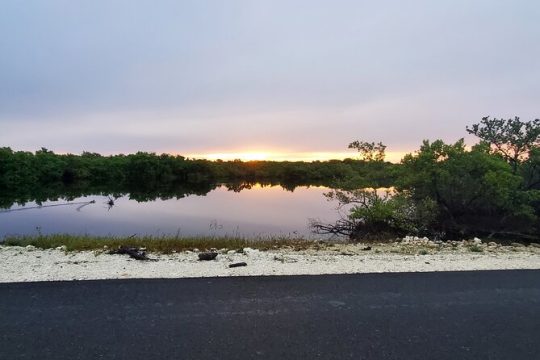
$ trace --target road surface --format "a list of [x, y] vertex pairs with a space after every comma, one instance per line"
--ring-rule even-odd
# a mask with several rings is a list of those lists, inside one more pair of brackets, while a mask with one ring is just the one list
[[486, 271], [488, 272], [374, 274], [318, 276], [254, 277], [186, 279], [121, 280], [0, 284], [0, 359], [246, 359], [540, 359], [540, 271]]

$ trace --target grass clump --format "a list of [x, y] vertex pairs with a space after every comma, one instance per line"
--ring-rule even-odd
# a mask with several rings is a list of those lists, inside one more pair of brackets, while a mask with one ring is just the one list
[[477, 245], [472, 245], [470, 246], [469, 247], [469, 251], [472, 252], [483, 252], [483, 249]]
[[14, 246], [26, 246], [31, 245], [43, 249], [53, 249], [64, 245], [67, 251], [100, 250], [105, 248], [114, 249], [123, 246], [143, 248], [150, 252], [167, 253], [198, 249], [202, 250], [217, 249], [239, 249], [247, 247], [264, 250], [288, 247], [297, 250], [306, 249], [313, 245], [316, 241], [299, 238], [278, 237], [272, 238], [257, 238], [251, 239], [240, 237], [207, 237], [147, 236], [137, 237], [73, 235], [65, 234], [55, 234], [51, 235], [25, 236], [11, 236], [4, 239], [3, 245]]

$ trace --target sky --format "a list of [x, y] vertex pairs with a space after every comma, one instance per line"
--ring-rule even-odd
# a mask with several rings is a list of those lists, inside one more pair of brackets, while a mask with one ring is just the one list
[[520, 116], [524, 121], [540, 117], [540, 2], [536, 0], [442, 0], [434, 1], [260, 0], [107, 1], [7, 0], [0, 2], [0, 146], [32, 151], [45, 147], [59, 153], [97, 152], [107, 154], [152, 151], [211, 158], [322, 159], [356, 155], [346, 147], [353, 140], [385, 142], [391, 160], [417, 149], [423, 139], [455, 141], [464, 136], [471, 143], [464, 126], [479, 122], [483, 116], [506, 117]]

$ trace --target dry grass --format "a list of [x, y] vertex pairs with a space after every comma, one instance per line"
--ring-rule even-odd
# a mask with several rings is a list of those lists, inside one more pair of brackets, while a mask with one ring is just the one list
[[300, 238], [276, 237], [251, 239], [240, 237], [159, 237], [151, 236], [137, 237], [89, 236], [85, 235], [81, 236], [64, 234], [6, 237], [3, 244], [11, 246], [23, 246], [32, 245], [38, 248], [47, 249], [65, 246], [68, 251], [92, 250], [103, 249], [106, 245], [110, 250], [122, 246], [143, 247], [152, 252], [167, 253], [197, 249], [203, 250], [216, 249], [238, 249], [249, 247], [264, 250], [287, 247], [297, 250], [302, 250], [316, 245], [316, 241]]

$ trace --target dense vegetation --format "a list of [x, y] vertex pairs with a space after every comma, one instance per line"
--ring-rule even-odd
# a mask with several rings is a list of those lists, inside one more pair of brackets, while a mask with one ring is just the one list
[[[395, 193], [382, 195], [372, 191], [360, 190], [345, 191], [338, 189], [331, 191], [327, 196], [340, 202], [341, 206], [349, 206], [349, 213], [335, 224], [314, 223], [314, 228], [320, 232], [345, 234], [354, 239], [363, 239], [410, 235], [425, 235], [443, 238], [456, 238], [469, 236], [508, 237], [530, 240], [540, 238], [540, 120], [524, 122], [519, 119], [492, 119], [485, 117], [480, 123], [467, 128], [468, 132], [479, 137], [480, 142], [469, 150], [462, 139], [453, 144], [447, 144], [442, 141], [424, 141], [417, 153], [405, 155], [399, 167]], [[381, 144], [354, 142], [355, 147], [373, 161], [382, 161], [385, 147]], [[372, 151], [377, 151], [377, 155], [373, 157]]]
[[310, 162], [236, 161], [212, 161], [187, 159], [181, 156], [140, 152], [128, 155], [103, 156], [99, 154], [86, 152], [81, 155], [65, 154], [56, 154], [46, 149], [33, 152], [14, 151], [9, 148], [0, 148], [0, 207], [9, 208], [13, 203], [40, 202], [61, 198], [70, 199], [90, 194], [119, 195], [129, 194], [131, 198], [141, 201], [162, 198], [182, 197], [192, 194], [202, 195], [225, 183], [230, 190], [239, 191], [255, 183], [270, 184], [279, 184], [292, 191], [298, 185], [330, 185], [350, 179], [371, 186], [387, 186], [394, 182], [395, 164], [348, 159], [341, 161]]

